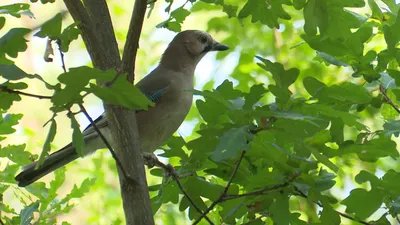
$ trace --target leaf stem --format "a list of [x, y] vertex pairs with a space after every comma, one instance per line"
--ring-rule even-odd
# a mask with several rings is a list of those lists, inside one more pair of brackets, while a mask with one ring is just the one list
[[17, 90], [10, 89], [6, 86], [4, 86], [0, 85], [0, 90], [4, 92], [8, 92], [9, 93], [22, 95], [31, 97], [41, 99], [51, 99], [52, 97], [53, 96], [48, 96], [33, 94], [20, 91], [15, 91]]

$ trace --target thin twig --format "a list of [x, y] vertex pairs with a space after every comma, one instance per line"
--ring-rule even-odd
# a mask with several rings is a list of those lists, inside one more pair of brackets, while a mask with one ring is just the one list
[[128, 30], [127, 39], [125, 43], [122, 59], [122, 73], [127, 73], [128, 75], [127, 79], [133, 84], [134, 78], [134, 74], [136, 57], [139, 46], [139, 40], [141, 32], [146, 11], [147, 7], [147, 0], [136, 0], [134, 6], [133, 12]]
[[115, 160], [118, 166], [121, 170], [124, 176], [127, 180], [131, 180], [128, 175], [125, 171], [120, 161], [109, 143], [96, 124], [90, 116], [82, 104], [79, 104], [80, 109], [84, 114], [90, 122], [90, 123], [98, 134], [106, 146], [109, 150], [112, 156]]
[[66, 69], [64, 55], [61, 49], [61, 39], [57, 39], [56, 43], [57, 43], [60, 55], [60, 57], [62, 64], [62, 68], [65, 73], [67, 72]]
[[229, 195], [224, 197], [223, 200], [223, 201], [230, 200], [238, 198], [251, 196], [264, 195], [264, 193], [270, 191], [279, 189], [287, 186], [293, 182], [299, 175], [300, 177], [300, 173], [297, 173], [293, 176], [287, 181], [281, 184], [277, 184], [272, 186], [263, 188], [259, 190], [242, 194], [234, 195]]
[[0, 224], [2, 225], [6, 225], [4, 223], [0, 218]]
[[392, 108], [400, 114], [400, 110], [398, 106], [395, 104], [393, 102], [388, 95], [387, 96], [386, 89], [382, 86], [384, 85], [380, 85], [379, 87], [380, 91], [384, 97], [387, 103], [392, 106]]
[[34, 94], [18, 91], [11, 89], [7, 88], [9, 87], [4, 86], [0, 86], [0, 90], [4, 92], [8, 92], [9, 93], [22, 95], [36, 98], [41, 99], [50, 99], [53, 97], [49, 96], [46, 96]]
[[[341, 216], [351, 220], [355, 221], [364, 225], [372, 225], [372, 224], [362, 220], [359, 220], [351, 216], [336, 210], [333, 210]], [[302, 197], [306, 199], [308, 199], [308, 196], [300, 190], [299, 189], [295, 187], [296, 192], [297, 190], [297, 195]], [[323, 208], [323, 204], [321, 202], [317, 201], [312, 201], [320, 207]]]
[[247, 151], [242, 151], [242, 152], [231, 175], [229, 180], [223, 191], [220, 195], [218, 199], [211, 204], [200, 216], [193, 224], [194, 225], [198, 224], [202, 219], [204, 217], [219, 203], [223, 201], [224, 197], [226, 197], [228, 190], [237, 172], [242, 160], [243, 159], [246, 152]]
[[[203, 214], [202, 210], [196, 205], [189, 195], [185, 190], [183, 186], [180, 181], [181, 176], [178, 175], [175, 169], [172, 165], [169, 164], [167, 165], [158, 160], [158, 158], [157, 157], [153, 157], [149, 160], [151, 160], [155, 167], [156, 166], [161, 168], [164, 169], [164, 170], [168, 176], [172, 176], [172, 177], [175, 181], [180, 189], [184, 195], [195, 209], [199, 212], [197, 213]], [[214, 225], [214, 224], [206, 215], [205, 218], [209, 223], [209, 224]]]

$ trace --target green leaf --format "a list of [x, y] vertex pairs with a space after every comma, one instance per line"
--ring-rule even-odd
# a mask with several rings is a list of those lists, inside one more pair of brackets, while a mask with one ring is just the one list
[[0, 157], [6, 157], [19, 165], [25, 165], [31, 163], [31, 160], [33, 157], [31, 153], [24, 150], [26, 146], [27, 145], [24, 144], [20, 145], [9, 145], [0, 149]]
[[316, 133], [312, 136], [308, 138], [304, 139], [304, 143], [308, 145], [316, 147], [320, 146], [324, 146], [325, 144], [326, 143], [331, 141], [331, 135], [329, 131], [327, 130], [322, 130]]
[[23, 14], [33, 17], [33, 15], [31, 11], [29, 10], [30, 6], [29, 4], [23, 3], [17, 3], [15, 4], [0, 6], [0, 14], [8, 14], [18, 18], [20, 18]]
[[21, 99], [21, 97], [19, 95], [11, 93], [4, 92], [0, 91], [0, 109], [8, 110], [12, 105], [14, 101], [20, 101]]
[[308, 36], [315, 36], [318, 30], [324, 39], [328, 37], [333, 40], [341, 38], [345, 38], [351, 35], [351, 28], [357, 28], [360, 26], [360, 22], [355, 15], [356, 14], [346, 10], [345, 11], [345, 7], [363, 7], [365, 4], [364, 0], [338, 1], [329, 1], [309, 0], [304, 7], [304, 21], [305, 19], [304, 30]]
[[29, 88], [27, 87], [29, 86], [25, 83], [23, 82], [12, 83], [10, 82], [6, 82], [2, 84], [1, 83], [0, 87], [4, 85], [5, 86], [9, 89], [14, 90], [21, 90]]
[[306, 2], [306, 0], [293, 0], [293, 5], [295, 9], [299, 10], [303, 8]]
[[182, 6], [178, 8], [171, 12], [170, 16], [171, 17], [166, 20], [155, 26], [158, 28], [166, 28], [172, 31], [177, 32], [181, 31], [181, 25], [187, 16], [191, 13]]
[[284, 10], [282, 5], [284, 4], [288, 5], [292, 2], [287, 0], [275, 1], [253, 0], [248, 0], [247, 2], [240, 11], [238, 15], [238, 19], [243, 19], [249, 16], [252, 16], [252, 23], [260, 22], [272, 28], [279, 28], [279, 24], [278, 19], [290, 20], [291, 16]]
[[50, 124], [50, 128], [44, 144], [43, 147], [43, 148], [38, 161], [38, 166], [42, 165], [44, 161], [46, 156], [48, 156], [51, 149], [51, 142], [53, 141], [56, 134], [57, 126], [56, 121], [52, 117]]
[[[200, 196], [209, 199], [213, 201], [217, 200], [217, 199], [224, 189], [225, 188], [221, 185], [212, 183], [208, 181], [203, 178], [196, 176], [191, 176], [186, 179], [185, 180], [183, 184], [187, 191], [189, 195], [200, 199]], [[198, 205], [202, 205], [204, 204], [200, 204]], [[181, 205], [180, 208], [182, 209]]]
[[244, 104], [243, 108], [247, 110], [252, 110], [254, 105], [263, 97], [266, 92], [267, 94], [267, 90], [265, 89], [263, 84], [257, 84], [259, 85], [254, 85], [250, 88], [250, 92], [244, 96], [245, 100], [245, 104]]
[[356, 115], [346, 112], [338, 110], [333, 109], [331, 106], [323, 104], [306, 104], [301, 107], [306, 111], [309, 112], [316, 112], [321, 115], [331, 118], [340, 118], [343, 122], [346, 125], [350, 126], [354, 126], [359, 130], [365, 130], [368, 128], [363, 124], [359, 122], [358, 123], [358, 118]]
[[387, 120], [383, 126], [384, 130], [384, 131], [386, 135], [391, 136], [392, 134], [397, 137], [399, 136], [400, 128], [400, 121], [398, 120], [388, 120], [388, 122]]
[[389, 156], [393, 158], [399, 158], [399, 153], [396, 148], [396, 143], [389, 138], [391, 137], [385, 137], [384, 135], [380, 135], [379, 137], [366, 142], [362, 144], [352, 144], [339, 147], [342, 152], [351, 153], [356, 153], [361, 160], [368, 162], [376, 162], [380, 158]]
[[6, 79], [11, 80], [17, 80], [25, 78], [33, 78], [33, 75], [28, 74], [14, 64], [0, 64], [0, 75]]
[[318, 150], [316, 148], [308, 146], [308, 148], [313, 155], [317, 160], [319, 162], [323, 164], [332, 170], [337, 173], [339, 171], [339, 167], [337, 166], [329, 160], [329, 158], [325, 156], [318, 152]]
[[274, 223], [281, 225], [289, 225], [290, 223], [289, 200], [288, 196], [284, 194], [278, 194], [274, 202], [270, 207], [269, 210], [272, 215], [271, 216]]
[[217, 162], [219, 162], [223, 161], [227, 159], [233, 159], [238, 156], [238, 154], [242, 151], [246, 150], [248, 148], [247, 143], [250, 135], [248, 129], [249, 131], [249, 126], [244, 126], [246, 127], [237, 128], [233, 128], [231, 129], [223, 135], [220, 139], [220, 141], [215, 150], [212, 152], [211, 159]]
[[80, 187], [77, 187], [75, 184], [71, 192], [66, 197], [66, 199], [79, 198], [83, 197], [86, 193], [88, 193], [90, 189], [95, 183], [96, 179], [94, 178], [86, 178], [82, 183]]
[[383, 2], [388, 6], [390, 10], [394, 13], [398, 12], [398, 11], [400, 7], [400, 5], [395, 1], [397, 0], [382, 0], [382, 2]]
[[4, 116], [0, 116], [0, 135], [7, 134], [11, 134], [15, 132], [16, 130], [12, 127], [20, 123], [18, 122], [22, 117], [24, 115], [20, 114], [7, 114], [3, 117]]
[[384, 24], [383, 27], [383, 31], [385, 40], [389, 51], [394, 51], [400, 40], [400, 35], [398, 31], [400, 30], [400, 16], [398, 15], [395, 23], [391, 25]]
[[317, 93], [318, 92], [327, 87], [326, 85], [317, 79], [313, 77], [308, 76], [303, 79], [303, 84], [308, 93], [312, 96], [315, 96]]
[[77, 28], [78, 22], [75, 22], [64, 29], [60, 36], [61, 46], [61, 50], [64, 52], [68, 52], [70, 43], [78, 38], [80, 33], [80, 29]]
[[20, 214], [21, 220], [21, 225], [30, 225], [33, 218], [33, 213], [36, 212], [37, 212], [39, 205], [39, 201], [37, 201], [33, 203], [21, 210]]
[[13, 165], [7, 165], [3, 171], [0, 170], [0, 180], [4, 183], [16, 184], [15, 177], [15, 176], [17, 172], [20, 168], [20, 166], [15, 164]]
[[176, 19], [176, 22], [180, 23], [184, 23], [183, 22], [188, 15], [190, 15], [190, 12], [184, 8], [182, 7], [180, 7], [171, 12], [171, 16]]
[[334, 180], [336, 177], [336, 175], [329, 172], [323, 169], [320, 169], [317, 179], [315, 181], [315, 189], [319, 191], [324, 191], [328, 190], [333, 187], [336, 183], [336, 181]]
[[340, 225], [341, 223], [341, 218], [338, 212], [335, 211], [329, 203], [328, 201], [324, 201], [323, 204], [323, 209], [321, 213], [320, 219], [322, 224], [331, 225]]
[[26, 50], [27, 46], [26, 42], [28, 41], [23, 37], [31, 31], [32, 30], [25, 28], [12, 28], [2, 37], [0, 39], [0, 54], [3, 53], [7, 54], [11, 57], [16, 58], [19, 52], [22, 52]]
[[368, 0], [368, 4], [370, 7], [372, 11], [372, 15], [371, 17], [380, 21], [382, 21], [384, 17], [383, 18], [383, 14], [381, 10], [377, 4], [374, 0]]
[[159, 156], [161, 156], [169, 158], [174, 157], [178, 157], [184, 160], [188, 159], [188, 156], [183, 149], [183, 145], [184, 147], [186, 144], [184, 139], [180, 136], [172, 136], [166, 141], [166, 145], [170, 148], [161, 148], [165, 151], [164, 152], [163, 154], [159, 154]]
[[365, 189], [357, 188], [351, 191], [349, 196], [345, 199], [341, 203], [346, 206], [346, 212], [353, 213], [355, 213], [358, 218], [363, 220], [369, 217], [373, 213], [377, 210], [378, 210], [382, 203], [383, 196], [382, 192], [374, 189], [368, 192]]
[[65, 180], [65, 167], [62, 167], [54, 171], [54, 178], [50, 183], [50, 187], [48, 190], [46, 187], [42, 187], [46, 190], [46, 194], [43, 196], [46, 198], [41, 199], [41, 204], [40, 211], [42, 211], [46, 210], [49, 205], [52, 202], [58, 197], [57, 194], [59, 188], [61, 187]]
[[398, 215], [400, 212], [400, 197], [397, 198], [397, 199], [390, 203], [390, 211], [392, 215]]
[[[384, 103], [382, 106], [381, 111], [381, 115], [386, 119], [393, 120], [397, 118], [398, 114], [398, 113], [393, 107], [393, 106], [387, 103]], [[393, 91], [393, 89], [388, 89], [386, 90], [386, 94], [392, 101], [393, 102], [397, 102], [397, 98]]]
[[88, 85], [90, 80], [95, 79], [99, 82], [104, 82], [111, 81], [117, 75], [115, 71], [111, 70], [107, 71], [103, 71], [85, 66], [81, 66], [83, 67], [71, 68], [70, 67], [69, 71], [58, 76], [58, 80], [66, 86], [60, 91], [57, 91], [52, 98], [52, 102], [57, 106], [61, 107], [69, 104], [76, 103], [82, 103], [82, 99], [81, 92], [84, 91], [86, 86]]
[[358, 104], [369, 103], [372, 99], [370, 95], [366, 89], [362, 86], [349, 82], [344, 82], [344, 83], [337, 85], [333, 85], [327, 88], [325, 88], [321, 91], [319, 99], [328, 97], [334, 99], [338, 101], [347, 101], [354, 104]]
[[300, 72], [297, 68], [292, 68], [288, 70], [284, 69], [282, 64], [276, 62], [274, 63], [268, 60], [258, 56], [255, 57], [260, 60], [261, 60], [263, 64], [257, 63], [260, 67], [267, 71], [271, 73], [273, 78], [275, 81], [275, 85], [270, 85], [268, 86], [272, 94], [276, 96], [276, 101], [280, 109], [286, 109], [290, 106], [289, 101], [292, 92], [288, 89], [290, 85], [295, 82]]
[[119, 76], [110, 87], [101, 87], [94, 84], [90, 84], [90, 89], [95, 95], [108, 103], [117, 105], [121, 105], [127, 108], [137, 110], [143, 110], [141, 109], [148, 110], [148, 106], [154, 106], [154, 103], [149, 100], [138, 88], [126, 80], [125, 76], [119, 75]]
[[0, 17], [0, 30], [4, 27], [6, 20], [4, 17]]
[[232, 103], [227, 100], [229, 99], [225, 99], [219, 92], [215, 91], [211, 92], [212, 91], [204, 91], [192, 90], [191, 92], [195, 95], [199, 95], [205, 97], [207, 98], [205, 99], [212, 99], [216, 101], [225, 107], [227, 107], [227, 108], [232, 106]]
[[371, 188], [381, 188], [378, 186], [382, 186], [382, 181], [373, 174], [365, 170], [362, 170], [355, 176], [355, 180], [358, 184], [362, 184], [369, 181], [371, 186]]
[[224, 202], [219, 205], [221, 205], [223, 209], [219, 211], [219, 212], [222, 217], [223, 221], [228, 223], [231, 224], [235, 224], [235, 218], [239, 218], [246, 214], [248, 210], [248, 201], [249, 200], [237, 198], [239, 199], [234, 199], [227, 201]]
[[48, 37], [53, 40], [54, 40], [60, 37], [61, 33], [62, 21], [62, 15], [63, 14], [59, 13], [54, 16], [54, 17], [47, 21], [41, 26], [41, 30], [35, 34], [35, 36], [43, 38]]
[[75, 115], [70, 115], [69, 117], [71, 121], [71, 128], [73, 129], [72, 140], [72, 146], [75, 147], [76, 151], [77, 151], [78, 155], [83, 156], [84, 154], [84, 138], [81, 131], [80, 132], [80, 128], [79, 124], [74, 116]]
[[333, 39], [324, 38], [320, 35], [315, 36], [302, 34], [301, 36], [303, 40], [307, 42], [311, 48], [312, 48], [320, 52], [323, 52], [333, 57], [341, 57], [346, 55], [349, 54], [349, 50], [347, 46], [341, 41]]
[[330, 64], [335, 65], [339, 67], [346, 67], [350, 65], [346, 63], [333, 56], [330, 55], [324, 52], [318, 51], [316, 51], [317, 55], [321, 57], [324, 61]]

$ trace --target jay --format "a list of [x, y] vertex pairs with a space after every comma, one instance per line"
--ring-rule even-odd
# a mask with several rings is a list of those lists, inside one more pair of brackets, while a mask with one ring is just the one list
[[[206, 32], [195, 30], [187, 30], [177, 34], [162, 55], [159, 65], [149, 74], [136, 84], [136, 85], [149, 99], [155, 103], [155, 107], [151, 107], [148, 111], [137, 111], [136, 116], [139, 135], [141, 142], [141, 149], [143, 153], [151, 153], [157, 149], [160, 145], [176, 131], [184, 120], [190, 109], [193, 97], [192, 93], [187, 91], [194, 89], [194, 71], [199, 61], [210, 51], [221, 51], [228, 50], [229, 47], [216, 41]], [[79, 158], [80, 157], [71, 143], [61, 149], [53, 153], [47, 157], [42, 165], [37, 168], [37, 162], [34, 162], [24, 167], [22, 172], [14, 178], [18, 181], [19, 186], [23, 187], [32, 183], [51, 172]], [[83, 132], [85, 144], [84, 156], [106, 147], [93, 126], [89, 125]], [[113, 146], [111, 136], [106, 117], [107, 115], [104, 114], [95, 120], [96, 125]]]

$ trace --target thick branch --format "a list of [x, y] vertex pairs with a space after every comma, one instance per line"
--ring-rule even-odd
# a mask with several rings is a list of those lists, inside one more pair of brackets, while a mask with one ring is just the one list
[[[92, 60], [94, 67], [100, 69], [104, 70], [117, 67], [116, 66], [114, 58], [119, 58], [119, 54], [114, 56], [104, 55], [102, 51], [106, 46], [102, 47], [99, 37], [103, 35], [100, 30], [96, 30], [94, 26], [91, 18], [86, 9], [80, 0], [63, 0], [68, 10], [75, 21], [79, 21], [81, 23], [77, 26], [81, 29], [81, 35], [90, 56]], [[111, 45], [106, 47], [112, 47]], [[106, 42], [106, 40], [103, 41]]]
[[[123, 167], [130, 179], [125, 179], [119, 169], [120, 179], [121, 191], [126, 219], [126, 224], [131, 225], [150, 225], [154, 224], [145, 173], [143, 159], [141, 155], [141, 147], [137, 129], [136, 119], [136, 115], [135, 111], [128, 110], [122, 107], [118, 106], [105, 105], [109, 128], [111, 132], [115, 149]], [[114, 33], [112, 31], [112, 26], [105, 0], [91, 1], [89, 0], [85, 1], [87, 9], [86, 10], [80, 0], [64, 0], [65, 3], [75, 21], [81, 21], [80, 27], [82, 32], [82, 36], [93, 62], [94, 67], [104, 70], [120, 67], [120, 59]], [[141, 28], [134, 34], [139, 35]], [[100, 24], [102, 26], [95, 26]]]
[[92, 21], [92, 25], [95, 31], [101, 30], [102, 35], [99, 35], [98, 38], [101, 45], [103, 57], [110, 61], [111, 64], [119, 66], [121, 60], [120, 58], [118, 44], [115, 35], [114, 29], [112, 23], [111, 17], [108, 8], [108, 6], [105, 0], [84, 0], [85, 7]]
[[121, 193], [122, 194], [126, 220], [128, 225], [143, 225], [154, 224], [148, 188], [147, 184], [143, 158], [141, 153], [140, 142], [137, 130], [136, 118], [136, 113], [122, 107], [107, 105], [106, 109], [108, 120], [112, 121], [109, 126], [115, 142], [115, 148], [121, 161], [123, 167], [128, 174], [130, 179], [126, 179], [121, 175], [121, 171], [119, 170], [120, 174], [119, 179], [120, 179]]
[[128, 80], [133, 83], [134, 79], [134, 72], [137, 50], [139, 47], [139, 39], [141, 32], [145, 15], [147, 4], [147, 0], [136, 0], [135, 3], [130, 23], [126, 42], [124, 48], [122, 60], [122, 71], [128, 73]]

